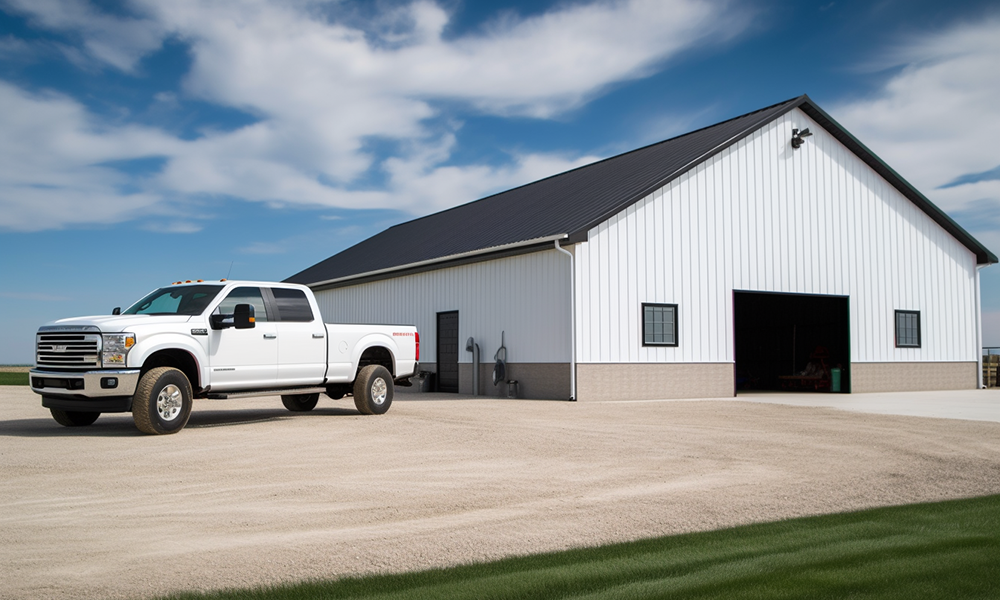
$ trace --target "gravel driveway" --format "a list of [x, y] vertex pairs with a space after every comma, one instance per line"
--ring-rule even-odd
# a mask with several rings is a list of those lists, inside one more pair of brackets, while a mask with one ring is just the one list
[[276, 398], [197, 402], [189, 426], [178, 435], [153, 437], [138, 434], [129, 415], [104, 415], [90, 428], [68, 429], [57, 426], [27, 387], [0, 387], [0, 598], [131, 598], [187, 589], [199, 590], [422, 568], [819, 513], [1000, 493], [1000, 427], [997, 423], [859, 414], [820, 408], [720, 401], [621, 403], [577, 403], [510, 400], [415, 400], [419, 395], [400, 395], [388, 415], [360, 417], [349, 400], [323, 400], [313, 413], [289, 414]]

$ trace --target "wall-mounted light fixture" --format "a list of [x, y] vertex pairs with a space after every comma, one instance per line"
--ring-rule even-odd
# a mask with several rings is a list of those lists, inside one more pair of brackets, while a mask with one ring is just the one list
[[793, 129], [791, 143], [793, 149], [798, 149], [804, 142], [803, 138], [813, 135], [808, 128], [801, 130], [797, 129]]

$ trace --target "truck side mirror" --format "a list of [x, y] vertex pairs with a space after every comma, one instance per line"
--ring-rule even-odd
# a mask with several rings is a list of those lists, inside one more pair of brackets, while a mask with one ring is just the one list
[[121, 308], [119, 307], [115, 307], [112, 312], [112, 315], [120, 315], [121, 313]]
[[234, 309], [234, 327], [237, 329], [250, 329], [255, 327], [255, 311], [253, 306], [249, 304], [237, 304]]
[[[219, 314], [218, 313], [210, 315], [210, 321], [212, 329], [220, 330], [232, 327], [233, 325], [232, 321], [233, 315]], [[229, 322], [226, 322], [228, 318]]]

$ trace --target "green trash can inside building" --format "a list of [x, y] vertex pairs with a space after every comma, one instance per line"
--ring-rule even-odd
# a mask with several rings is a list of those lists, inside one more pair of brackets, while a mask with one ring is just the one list
[[831, 393], [837, 393], [841, 392], [842, 370], [841, 368], [831, 368]]

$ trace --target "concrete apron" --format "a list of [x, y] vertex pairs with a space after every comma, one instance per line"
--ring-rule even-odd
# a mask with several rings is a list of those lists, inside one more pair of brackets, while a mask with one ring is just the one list
[[1000, 422], [1000, 388], [980, 390], [932, 391], [852, 394], [754, 392], [740, 392], [735, 401], [833, 408], [851, 412], [966, 420]]
[[[796, 406], [833, 408], [850, 412], [979, 421], [1000, 422], [1000, 387], [982, 390], [935, 391], [848, 394], [800, 393], [761, 391], [741, 391], [737, 397], [706, 398], [698, 399], [623, 400], [602, 402], [627, 404], [631, 402], [643, 403], [652, 402], [696, 402], [705, 400], [779, 404]], [[421, 400], [484, 400], [489, 398], [461, 394], [439, 393], [414, 393], [412, 388], [399, 388], [396, 400], [406, 401]]]

